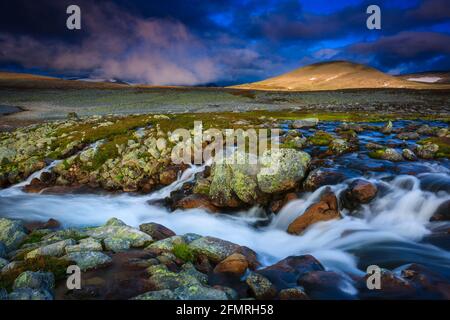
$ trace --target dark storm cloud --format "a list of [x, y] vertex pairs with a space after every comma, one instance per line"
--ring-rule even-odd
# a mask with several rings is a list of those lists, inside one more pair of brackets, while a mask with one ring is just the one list
[[[264, 78], [303, 64], [338, 58], [371, 64], [385, 71], [417, 69], [417, 65], [437, 69], [441, 66], [450, 66], [448, 47], [448, 33], [431, 32], [434, 26], [450, 23], [450, 7], [447, 0], [377, 1], [382, 10], [382, 31], [369, 31], [365, 26], [367, 15], [364, 9], [374, 1], [358, 0], [341, 1], [331, 9], [324, 7], [323, 2], [311, 2], [305, 7], [305, 1], [289, 0], [217, 0], [213, 1], [199, 0], [134, 1], [116, 0], [44, 0], [38, 1], [20, 0], [0, 2], [0, 67], [10, 64], [66, 74], [86, 73], [102, 77], [112, 77], [155, 84], [196, 84], [221, 81], [248, 81]], [[66, 29], [66, 6], [77, 3], [82, 9], [82, 30], [74, 32]]]

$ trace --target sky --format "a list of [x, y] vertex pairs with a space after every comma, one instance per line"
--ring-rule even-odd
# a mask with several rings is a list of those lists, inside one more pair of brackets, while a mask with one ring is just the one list
[[[161, 1], [143, 0], [1, 0], [0, 5], [0, 70], [65, 76], [113, 79], [158, 85], [195, 85], [216, 84], [220, 85], [242, 83], [265, 79], [315, 62], [346, 60], [366, 64], [391, 74], [409, 73], [433, 70], [450, 70], [450, 0], [190, 0], [165, 0]], [[67, 30], [66, 25], [66, 8], [73, 3], [81, 8], [81, 30]], [[381, 8], [381, 30], [369, 30], [366, 26], [366, 8], [373, 3]]]

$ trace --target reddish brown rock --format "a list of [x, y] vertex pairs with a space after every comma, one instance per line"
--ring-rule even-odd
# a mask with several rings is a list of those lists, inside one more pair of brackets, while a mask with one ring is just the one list
[[166, 227], [160, 224], [156, 223], [144, 223], [146, 224], [141, 224], [139, 227], [140, 231], [141, 231], [149, 235], [156, 241], [162, 240], [177, 235], [173, 231]]
[[249, 265], [244, 255], [238, 253], [234, 253], [222, 261], [214, 268], [214, 272], [217, 273], [228, 273], [233, 274], [239, 276], [243, 275], [247, 269]]
[[377, 193], [377, 187], [373, 184], [368, 181], [362, 180], [363, 179], [360, 179], [353, 181], [350, 186], [351, 198], [363, 204], [370, 202], [376, 195]]
[[57, 229], [61, 226], [60, 222], [52, 218], [45, 222], [37, 221], [33, 221], [24, 223], [24, 227], [30, 232], [34, 231], [32, 230], [47, 229]]
[[169, 185], [176, 181], [178, 176], [178, 169], [174, 167], [171, 167], [160, 173], [159, 178], [161, 184], [164, 185]]
[[38, 193], [48, 186], [48, 185], [42, 182], [37, 178], [33, 178], [29, 184], [23, 187], [23, 191], [29, 193]]
[[184, 209], [184, 210], [196, 208], [202, 208], [210, 212], [216, 212], [218, 211], [217, 207], [214, 206], [209, 199], [209, 198], [203, 195], [196, 194], [192, 194], [192, 195], [186, 197], [182, 199], [175, 204], [175, 208]]
[[340, 218], [340, 214], [337, 209], [337, 201], [336, 197], [333, 193], [327, 192], [322, 196], [320, 201], [314, 204], [307, 208], [305, 212], [300, 216], [295, 219], [288, 227], [288, 233], [293, 234], [300, 234], [307, 228], [311, 225], [318, 222], [331, 220]]
[[295, 288], [290, 288], [284, 289], [279, 292], [278, 297], [281, 300], [309, 300], [309, 297], [301, 287], [293, 287]]
[[430, 217], [430, 221], [449, 221], [450, 219], [450, 200], [448, 200], [439, 205], [439, 206], [433, 214], [431, 218]]

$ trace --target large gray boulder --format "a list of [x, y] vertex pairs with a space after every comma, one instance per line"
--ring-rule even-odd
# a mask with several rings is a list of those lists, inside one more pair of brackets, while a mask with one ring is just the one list
[[75, 262], [77, 266], [82, 270], [80, 271], [85, 271], [91, 269], [95, 269], [101, 267], [106, 266], [112, 263], [112, 259], [107, 255], [101, 252], [94, 251], [90, 252], [87, 251], [83, 252], [73, 252], [69, 253], [62, 258], [69, 261]]
[[7, 219], [5, 218], [0, 218], [0, 242], [3, 242], [7, 252], [17, 249], [26, 237], [25, 229], [20, 221]]

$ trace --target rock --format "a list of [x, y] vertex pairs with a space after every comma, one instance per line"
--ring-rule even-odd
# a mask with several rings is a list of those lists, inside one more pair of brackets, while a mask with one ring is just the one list
[[101, 252], [89, 251], [85, 251], [83, 252], [73, 252], [69, 253], [62, 258], [66, 260], [75, 262], [78, 267], [83, 271], [89, 270], [90, 269], [94, 269], [106, 266], [112, 263], [112, 259], [107, 255]]
[[352, 181], [348, 188], [345, 190], [344, 195], [345, 199], [344, 203], [351, 202], [351, 205], [347, 207], [355, 208], [359, 204], [364, 204], [368, 203], [375, 198], [378, 191], [377, 187], [369, 181], [361, 179], [357, 179]]
[[0, 301], [5, 300], [9, 299], [8, 298], [8, 291], [7, 293], [6, 289], [2, 288], [0, 288]]
[[450, 286], [449, 282], [445, 278], [421, 265], [413, 263], [401, 271], [401, 276], [408, 281], [414, 285], [418, 290], [418, 294], [417, 298], [422, 299], [431, 299], [435, 300], [439, 299], [444, 300], [450, 300]]
[[291, 127], [295, 129], [305, 128], [309, 128], [317, 126], [319, 122], [319, 119], [317, 118], [304, 118], [306, 119], [295, 120], [292, 122]]
[[178, 287], [174, 291], [175, 296], [180, 300], [228, 300], [227, 294], [224, 291], [202, 285], [203, 284], [194, 284], [187, 287], [185, 286]]
[[417, 159], [417, 157], [414, 152], [408, 149], [403, 149], [402, 152], [402, 156], [407, 160], [412, 161], [416, 161]]
[[393, 125], [391, 121], [388, 121], [380, 130], [382, 133], [389, 134], [391, 133], [393, 129]]
[[424, 159], [431, 159], [435, 158], [436, 154], [439, 150], [439, 146], [437, 144], [431, 143], [425, 143], [425, 144], [417, 146], [416, 151], [417, 156]]
[[278, 296], [280, 300], [309, 300], [309, 298], [302, 287], [293, 287], [295, 288], [290, 288], [284, 289], [279, 292]]
[[446, 137], [448, 134], [448, 128], [441, 128], [436, 131], [436, 136], [439, 137]]
[[13, 290], [25, 288], [44, 290], [51, 292], [55, 285], [55, 280], [54, 275], [50, 272], [39, 272], [25, 271], [18, 276], [15, 280], [13, 286]]
[[206, 210], [210, 212], [217, 212], [218, 208], [212, 204], [212, 203], [207, 196], [198, 194], [192, 194], [182, 199], [175, 204], [175, 208], [186, 210], [191, 209], [197, 208], [201, 208]]
[[160, 173], [159, 178], [160, 183], [163, 185], [169, 185], [176, 181], [177, 180], [179, 168], [172, 166], [173, 167], [168, 167], [167, 169]]
[[291, 201], [298, 199], [297, 193], [291, 192], [285, 195], [283, 199], [273, 201], [270, 207], [271, 211], [275, 213], [278, 213], [285, 205]]
[[381, 268], [380, 289], [374, 290], [369, 290], [367, 287], [367, 280], [369, 276], [368, 274], [360, 280], [357, 284], [357, 288], [359, 289], [359, 297], [362, 299], [410, 299], [415, 297], [417, 293], [415, 288], [412, 283], [388, 270]]
[[404, 132], [397, 134], [397, 136], [396, 137], [401, 140], [415, 140], [420, 138], [420, 135], [418, 133], [414, 132]]
[[122, 225], [116, 225], [118, 224], [110, 225], [107, 224], [104, 226], [88, 230], [86, 233], [91, 237], [98, 239], [103, 240], [107, 238], [114, 238], [126, 240], [130, 242], [131, 246], [136, 248], [143, 247], [151, 243], [153, 240], [151, 236], [139, 230], [133, 228], [124, 224]]
[[430, 221], [450, 221], [450, 200], [447, 200], [439, 205], [439, 206], [433, 214], [431, 218], [430, 217]]
[[329, 150], [335, 155], [340, 155], [350, 150], [350, 146], [346, 140], [342, 139], [333, 139], [329, 145]]
[[67, 115], [67, 120], [79, 120], [79, 117], [76, 112], [68, 112]]
[[432, 135], [434, 130], [432, 130], [434, 129], [427, 124], [422, 125], [418, 130], [417, 128], [417, 133], [427, 135]]
[[139, 228], [141, 231], [151, 236], [156, 241], [168, 238], [177, 235], [173, 231], [160, 224], [154, 223], [147, 223], [139, 225]]
[[5, 244], [2, 242], [0, 242], [0, 258], [5, 258], [7, 256], [7, 252]]
[[240, 204], [239, 200], [233, 191], [232, 181], [233, 177], [233, 172], [231, 167], [225, 163], [216, 163], [212, 166], [211, 173], [212, 179], [210, 187], [209, 195], [215, 205], [219, 207], [236, 207]]
[[111, 238], [107, 238], [103, 240], [105, 247], [105, 249], [108, 251], [118, 252], [125, 251], [130, 249], [131, 243], [129, 240], [118, 238], [113, 237]]
[[190, 263], [186, 263], [182, 268], [181, 272], [173, 272], [168, 270], [167, 266], [162, 264], [160, 265], [151, 266], [146, 270], [150, 275], [149, 281], [152, 286], [156, 290], [161, 290], [168, 289], [172, 290], [181, 287], [186, 287], [200, 285], [207, 285], [207, 276], [197, 271]]
[[337, 200], [335, 195], [331, 193], [327, 192], [321, 197], [320, 201], [314, 204], [307, 208], [305, 212], [294, 220], [288, 227], [287, 232], [291, 234], [300, 234], [307, 228], [311, 225], [319, 222], [331, 220], [341, 218], [340, 214], [337, 209]]
[[257, 299], [263, 300], [272, 299], [276, 296], [277, 292], [276, 288], [273, 285], [267, 278], [260, 274], [255, 272], [250, 272], [246, 279], [246, 282], [250, 289], [254, 297]]
[[11, 300], [53, 300], [53, 296], [46, 290], [42, 290], [26, 288], [21, 288], [23, 289], [19, 289], [15, 290], [9, 294], [8, 299]]
[[65, 249], [67, 246], [71, 246], [76, 244], [76, 242], [72, 239], [68, 239], [66, 240], [58, 241], [58, 242], [43, 246], [31, 251], [30, 252], [26, 254], [25, 259], [30, 259], [35, 258], [39, 256], [46, 256], [59, 257], [64, 255], [65, 253]]
[[167, 289], [162, 289], [164, 290], [153, 291], [147, 292], [138, 296], [137, 296], [131, 299], [134, 300], [153, 300], [157, 301], [166, 300], [175, 300], [178, 298], [177, 297], [172, 291]]
[[400, 161], [404, 160], [403, 159], [402, 155], [396, 150], [392, 148], [385, 148], [387, 149], [382, 149], [374, 151], [369, 153], [369, 156], [376, 159], [380, 159], [387, 160], [395, 162]]
[[6, 251], [11, 251], [17, 249], [18, 247], [23, 241], [26, 237], [25, 230], [21, 222], [4, 218], [0, 218], [0, 242], [3, 242], [6, 248]]
[[198, 178], [195, 183], [194, 187], [193, 188], [193, 193], [196, 194], [200, 194], [208, 196], [210, 192], [210, 187], [211, 183], [208, 179], [204, 178]]
[[317, 130], [312, 136], [308, 137], [308, 142], [313, 145], [320, 146], [328, 146], [334, 138], [330, 133], [321, 130]]
[[299, 181], [304, 177], [308, 168], [311, 159], [310, 155], [304, 152], [291, 149], [280, 149], [272, 153], [270, 150], [265, 152], [261, 158], [261, 169], [257, 176], [257, 181], [259, 189], [263, 192], [268, 193], [273, 193], [285, 191], [294, 188]]
[[333, 185], [337, 184], [341, 182], [346, 178], [344, 174], [338, 170], [331, 168], [318, 168], [311, 171], [308, 175], [303, 184], [304, 189], [307, 191], [314, 191], [319, 188], [326, 185]]
[[103, 249], [102, 244], [97, 240], [93, 238], [87, 238], [79, 240], [79, 244], [66, 246], [65, 250], [67, 254], [68, 253], [74, 252], [93, 251], [102, 251]]
[[117, 218], [112, 218], [108, 220], [105, 224], [105, 226], [128, 226], [123, 221]]
[[158, 252], [158, 253], [166, 251], [173, 251], [175, 245], [187, 244], [182, 236], [171, 236], [173, 237], [166, 238], [155, 242], [148, 246], [147, 249], [149, 249]]
[[158, 138], [156, 142], [156, 146], [158, 150], [162, 152], [163, 151], [166, 149], [167, 149], [167, 140], [163, 138]]
[[188, 246], [196, 253], [200, 255], [205, 255], [211, 261], [215, 263], [219, 263], [239, 249], [239, 245], [223, 240], [216, 238], [207, 236], [193, 241]]
[[298, 279], [298, 284], [302, 286], [308, 294], [311, 299], [326, 299], [328, 300], [333, 299], [342, 300], [355, 299], [356, 290], [352, 288], [352, 284], [345, 278], [341, 275], [335, 272], [321, 270], [323, 271], [313, 271], [305, 274]]
[[374, 143], [370, 142], [369, 141], [366, 145], [366, 148], [369, 150], [381, 150], [385, 148], [385, 147], [379, 144]]
[[311, 255], [304, 255], [300, 256], [290, 256], [268, 267], [258, 270], [258, 272], [270, 280], [277, 288], [279, 290], [295, 287], [299, 278], [306, 273], [314, 271], [321, 271], [325, 270], [321, 263]]
[[217, 273], [228, 273], [233, 274], [237, 276], [242, 276], [245, 272], [247, 269], [249, 265], [244, 255], [238, 253], [234, 253], [226, 258], [222, 261], [214, 268], [214, 272]]

